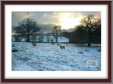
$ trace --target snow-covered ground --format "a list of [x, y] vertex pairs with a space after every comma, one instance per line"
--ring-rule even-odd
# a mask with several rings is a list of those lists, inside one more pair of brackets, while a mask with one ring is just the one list
[[[12, 70], [27, 71], [97, 71], [101, 70], [101, 48], [99, 47], [85, 47], [79, 46], [75, 44], [60, 44], [42, 43], [37, 43], [37, 46], [32, 46], [32, 44], [31, 43], [23, 42], [13, 42], [12, 62]], [[65, 45], [65, 49], [64, 47]]]

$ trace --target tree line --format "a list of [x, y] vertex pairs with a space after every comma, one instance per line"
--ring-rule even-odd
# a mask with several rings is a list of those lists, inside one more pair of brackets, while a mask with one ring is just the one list
[[[65, 37], [67, 37], [69, 39], [70, 43], [87, 43], [89, 47], [90, 45], [91, 47], [91, 43], [101, 43], [101, 19], [99, 18], [97, 18], [93, 15], [89, 15], [85, 17], [81, 20], [81, 24], [75, 27], [74, 30], [75, 31], [69, 32], [61, 32], [59, 28], [61, 27], [57, 26], [59, 27], [55, 26], [54, 29], [54, 30], [56, 41], [57, 43], [58, 36], [56, 36], [60, 34], [59, 33]], [[16, 36], [15, 40], [17, 41], [20, 40], [19, 37], [24, 37], [26, 38], [26, 42], [30, 42], [30, 38], [31, 39], [35, 41], [36, 39], [36, 35], [33, 33], [36, 33], [40, 31], [40, 27], [38, 26], [36, 22], [29, 18], [26, 19], [21, 22], [20, 22], [18, 26], [13, 27], [13, 31], [15, 34], [15, 38]], [[31, 37], [32, 35], [32, 39]], [[21, 35], [18, 35], [19, 34]]]

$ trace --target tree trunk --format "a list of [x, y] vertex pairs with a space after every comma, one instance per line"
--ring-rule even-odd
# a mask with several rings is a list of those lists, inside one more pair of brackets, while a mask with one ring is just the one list
[[58, 42], [58, 37], [57, 32], [55, 36], [56, 42], [57, 44]]
[[89, 48], [91, 45], [91, 43], [88, 43]]
[[92, 28], [89, 28], [88, 31], [88, 46], [91, 46], [91, 30], [90, 29]]
[[28, 33], [27, 37], [26, 42], [30, 42], [30, 35]]
[[58, 38], [56, 34], [55, 39], [56, 37], [56, 43], [58, 43]]

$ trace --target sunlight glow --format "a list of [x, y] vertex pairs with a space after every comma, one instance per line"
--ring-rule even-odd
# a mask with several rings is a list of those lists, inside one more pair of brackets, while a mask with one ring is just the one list
[[82, 15], [80, 15], [80, 14], [76, 16], [75, 14], [71, 13], [60, 13], [59, 16], [59, 24], [61, 25], [61, 29], [63, 29], [67, 30], [73, 28], [78, 25], [79, 25], [81, 21]]

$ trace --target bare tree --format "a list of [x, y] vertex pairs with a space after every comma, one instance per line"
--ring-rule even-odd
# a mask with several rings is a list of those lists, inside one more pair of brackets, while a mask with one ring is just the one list
[[87, 28], [88, 34], [88, 46], [91, 46], [91, 31], [96, 28], [96, 27], [100, 25], [100, 19], [95, 18], [95, 16], [93, 15], [89, 15], [85, 17], [84, 17], [81, 21], [83, 25]]
[[55, 34], [56, 43], [58, 43], [58, 36], [60, 33], [60, 26], [54, 26], [54, 31], [53, 31]]
[[29, 42], [30, 42], [30, 35], [32, 35], [34, 33], [39, 31], [40, 29], [37, 25], [37, 23], [31, 19], [30, 18], [26, 18], [28, 19], [24, 19], [22, 22], [21, 21], [19, 25], [15, 27], [15, 29], [16, 33], [20, 33], [22, 35], [26, 35], [26, 41]]

